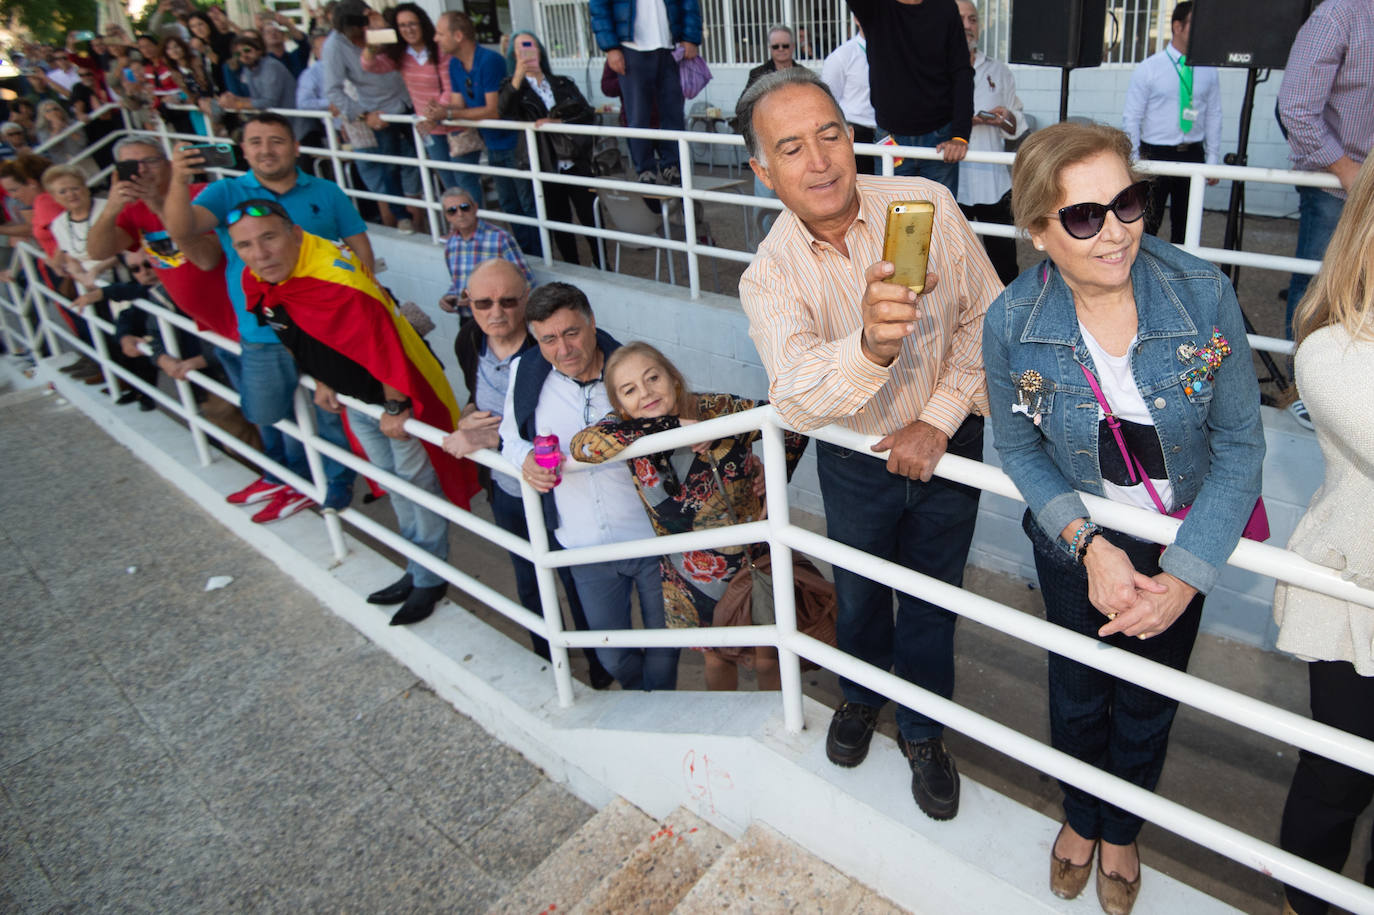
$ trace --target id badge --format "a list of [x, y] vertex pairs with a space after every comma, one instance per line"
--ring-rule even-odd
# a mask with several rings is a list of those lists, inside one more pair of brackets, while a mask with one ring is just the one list
[[1182, 109], [1181, 114], [1182, 119], [1193, 121], [1197, 121], [1199, 113], [1197, 109], [1193, 107], [1189, 107]]

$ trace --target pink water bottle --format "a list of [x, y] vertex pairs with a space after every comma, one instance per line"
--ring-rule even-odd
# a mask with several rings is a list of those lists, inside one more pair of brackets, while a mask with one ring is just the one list
[[558, 469], [561, 462], [558, 437], [549, 430], [545, 428], [540, 430], [533, 440], [533, 451], [536, 464], [556, 474], [555, 485], [561, 482], [561, 474]]

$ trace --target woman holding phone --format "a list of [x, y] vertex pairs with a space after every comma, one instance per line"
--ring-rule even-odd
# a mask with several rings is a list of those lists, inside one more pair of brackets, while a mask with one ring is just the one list
[[[551, 73], [545, 49], [533, 33], [521, 30], [511, 37], [506, 66], [511, 77], [502, 84], [498, 102], [500, 117], [512, 120], [533, 121], [537, 126], [550, 123], [591, 124], [596, 114], [573, 80]], [[550, 132], [538, 134], [539, 169], [569, 176], [591, 177], [592, 137]], [[547, 182], [543, 185], [547, 215], [553, 221], [569, 223], [574, 209], [582, 226], [594, 226], [595, 196], [584, 185]], [[553, 232], [553, 238], [565, 263], [580, 264], [576, 235], [566, 232]], [[594, 243], [590, 245], [593, 264], [601, 266], [599, 251]]]

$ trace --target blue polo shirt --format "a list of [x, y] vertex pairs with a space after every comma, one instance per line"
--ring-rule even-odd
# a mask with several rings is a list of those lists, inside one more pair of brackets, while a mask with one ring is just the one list
[[[486, 93], [493, 92], [500, 93], [501, 85], [507, 78], [505, 59], [495, 51], [479, 46], [475, 49], [472, 70], [466, 69], [457, 57], [450, 58], [450, 81], [453, 94], [463, 97], [465, 107], [480, 107], [486, 104]], [[481, 128], [480, 133], [488, 150], [501, 151], [514, 149], [520, 136], [516, 131]]]
[[252, 199], [275, 199], [306, 232], [331, 240], [339, 240], [364, 232], [366, 225], [350, 200], [336, 184], [308, 175], [298, 168], [295, 185], [284, 194], [279, 195], [262, 185], [251, 171], [242, 176], [223, 179], [208, 185], [192, 202], [213, 213], [220, 222], [216, 230], [226, 255], [226, 284], [235, 310], [242, 342], [275, 343], [280, 341], [270, 327], [260, 325], [256, 316], [247, 311], [241, 279], [245, 264], [234, 250], [225, 224], [229, 212], [239, 204]]

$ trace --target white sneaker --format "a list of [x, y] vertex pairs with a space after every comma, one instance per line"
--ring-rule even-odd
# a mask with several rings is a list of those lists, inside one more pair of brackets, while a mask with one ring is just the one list
[[403, 218], [398, 221], [396, 227], [397, 231], [403, 235], [411, 235], [415, 233], [414, 221], [410, 218]]
[[1288, 410], [1299, 425], [1308, 430], [1314, 430], [1314, 425], [1302, 399], [1297, 399], [1289, 405]]

